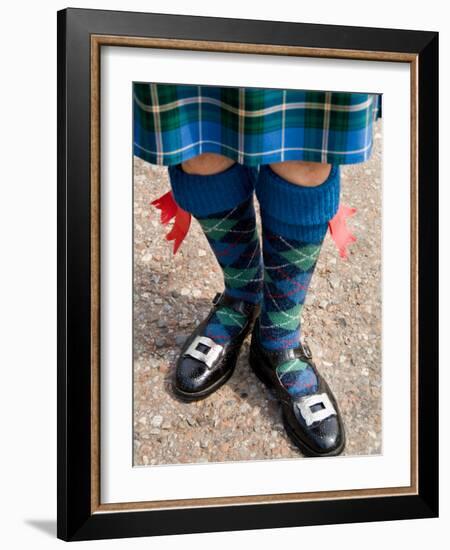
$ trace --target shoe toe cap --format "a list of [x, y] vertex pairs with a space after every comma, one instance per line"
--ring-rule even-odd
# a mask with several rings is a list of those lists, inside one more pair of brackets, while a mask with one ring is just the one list
[[196, 360], [189, 357], [182, 357], [178, 363], [175, 374], [175, 384], [178, 389], [186, 393], [194, 393], [202, 390], [206, 382], [208, 370], [204, 364]]
[[344, 442], [344, 433], [343, 426], [340, 420], [337, 416], [332, 416], [322, 421], [317, 427], [312, 429], [310, 433], [310, 445], [315, 452], [322, 454], [330, 454], [339, 450], [340, 450]]
[[288, 424], [287, 428], [294, 440], [305, 454], [309, 456], [333, 456], [341, 453], [345, 444], [345, 435], [343, 423], [339, 415], [333, 415], [317, 423], [307, 426], [304, 420], [299, 415], [297, 411], [293, 414], [285, 414], [285, 421]]

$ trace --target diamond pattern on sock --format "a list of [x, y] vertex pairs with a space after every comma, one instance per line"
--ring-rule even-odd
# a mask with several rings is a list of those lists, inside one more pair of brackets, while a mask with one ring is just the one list
[[283, 386], [294, 399], [316, 392], [318, 387], [318, 381], [314, 371], [309, 364], [297, 358], [292, 360], [287, 361], [278, 366], [276, 370], [279, 380]]
[[[225, 294], [255, 304], [261, 300], [262, 294], [262, 277], [263, 273], [261, 249], [256, 227], [256, 221], [252, 195], [251, 198], [230, 210], [197, 219], [223, 272], [225, 287]], [[219, 344], [223, 345], [240, 332], [246, 321], [245, 315], [235, 311], [229, 307], [221, 306], [215, 313], [206, 328], [205, 334]]]
[[[279, 350], [296, 348], [300, 342], [301, 328], [300, 324], [302, 311], [310, 283], [328, 227], [328, 223], [338, 210], [340, 191], [340, 165], [333, 165], [326, 180], [319, 185], [310, 187], [291, 183], [274, 172], [270, 165], [262, 165], [259, 170], [255, 190], [261, 209], [263, 237], [262, 241], [264, 262], [263, 300], [261, 310], [259, 329], [261, 345], [268, 350]], [[296, 397], [316, 392], [317, 380], [313, 367], [299, 358], [278, 366], [277, 373], [280, 381], [290, 394]]]
[[270, 231], [267, 227], [263, 227], [264, 282], [264, 294], [260, 325], [260, 333], [262, 345], [270, 350], [293, 348], [297, 346], [300, 340], [300, 318], [309, 285], [320, 251], [322, 243], [310, 243], [281, 236]]

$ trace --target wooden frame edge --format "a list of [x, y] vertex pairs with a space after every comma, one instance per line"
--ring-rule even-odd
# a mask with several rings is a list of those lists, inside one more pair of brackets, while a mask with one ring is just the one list
[[91, 473], [91, 514], [100, 507], [100, 428], [101, 424], [100, 413], [100, 268], [100, 218], [101, 212], [100, 189], [100, 64], [100, 45], [91, 40], [90, 73], [90, 115], [91, 119], [90, 130], [90, 152], [91, 156], [90, 163], [91, 191], [91, 219], [90, 223], [91, 233], [91, 271], [90, 275], [91, 287]]
[[419, 69], [418, 54], [410, 64], [410, 96], [411, 104], [410, 133], [411, 167], [410, 224], [411, 228], [410, 247], [410, 260], [411, 264], [410, 271], [410, 297], [411, 301], [410, 310], [410, 332], [411, 352], [410, 367], [411, 401], [410, 405], [411, 433], [410, 439], [411, 443], [411, 486], [415, 488], [415, 495], [419, 492], [419, 424], [418, 414], [419, 394], [419, 323], [418, 319], [419, 293], [419, 243], [418, 186], [419, 182], [418, 173], [419, 132], [418, 123], [418, 105], [419, 99], [418, 95]]
[[[394, 52], [331, 49], [327, 48], [307, 48], [303, 47], [172, 39], [150, 38], [91, 34], [90, 75], [90, 113], [91, 121], [90, 130], [91, 222], [91, 424], [91, 514], [97, 514], [118, 511], [179, 509], [186, 508], [310, 501], [356, 498], [418, 495], [418, 326], [418, 110], [418, 54]], [[321, 57], [339, 59], [355, 59], [379, 61], [405, 62], [410, 64], [411, 134], [411, 217], [411, 268], [410, 272], [411, 292], [411, 485], [404, 487], [278, 494], [150, 501], [103, 504], [100, 500], [100, 342], [100, 178], [100, 52], [101, 46], [139, 47], [234, 53], [248, 53], [266, 55], [283, 55], [303, 57]]]
[[399, 62], [412, 62], [417, 58], [416, 54], [396, 52], [361, 50], [322, 48], [314, 48], [310, 47], [266, 44], [259, 44], [213, 41], [181, 39], [151, 38], [141, 37], [91, 34], [91, 47], [110, 46], [158, 48], [180, 50], [232, 53], [241, 53], [267, 55], [313, 57], [371, 60]]

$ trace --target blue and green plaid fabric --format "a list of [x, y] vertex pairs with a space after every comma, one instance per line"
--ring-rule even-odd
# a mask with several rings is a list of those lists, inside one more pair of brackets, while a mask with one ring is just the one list
[[202, 153], [209, 152], [225, 155], [242, 164], [253, 166], [290, 160], [299, 160], [337, 164], [348, 164], [362, 162], [370, 157], [373, 142], [372, 133], [373, 122], [381, 113], [381, 95], [374, 94], [266, 89], [143, 83], [133, 83], [134, 130], [134, 154], [148, 162], [159, 165], [171, 165], [178, 164]]

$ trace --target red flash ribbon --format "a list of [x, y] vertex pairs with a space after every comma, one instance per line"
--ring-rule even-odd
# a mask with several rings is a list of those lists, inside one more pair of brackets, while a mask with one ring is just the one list
[[172, 228], [165, 238], [169, 241], [174, 241], [173, 253], [175, 254], [189, 230], [191, 219], [191, 215], [178, 206], [174, 199], [171, 191], [167, 192], [167, 193], [151, 202], [151, 204], [161, 211], [161, 223], [164, 225], [174, 218], [175, 220]]
[[341, 204], [335, 216], [328, 223], [331, 236], [335, 243], [340, 255], [342, 259], [347, 259], [348, 256], [347, 251], [347, 247], [352, 243], [356, 242], [356, 237], [351, 233], [346, 224], [346, 219], [355, 214], [356, 210], [357, 209]]

